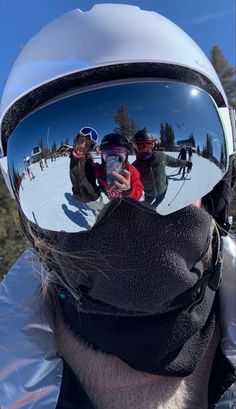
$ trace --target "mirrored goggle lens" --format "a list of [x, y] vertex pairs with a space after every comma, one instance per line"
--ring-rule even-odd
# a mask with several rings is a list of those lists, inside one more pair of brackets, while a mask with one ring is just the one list
[[[9, 138], [8, 147], [8, 161], [11, 183], [23, 212], [30, 221], [45, 229], [57, 231], [75, 232], [90, 229], [94, 224], [103, 206], [114, 197], [128, 196], [135, 201], [144, 201], [163, 215], [176, 211], [192, 203], [209, 192], [224, 175], [227, 165], [227, 156], [224, 131], [215, 105], [210, 96], [203, 91], [183, 83], [165, 82], [140, 82], [134, 83], [108, 86], [104, 88], [99, 88], [67, 97], [44, 107], [33, 113], [20, 123]], [[95, 129], [99, 135], [98, 144], [106, 134], [118, 132], [132, 142], [135, 132], [144, 128], [152, 134], [155, 145], [152, 157], [148, 156], [136, 157], [136, 151], [131, 147], [128, 159], [127, 169], [130, 173], [130, 189], [127, 190], [127, 184], [119, 180], [120, 188], [106, 184], [106, 174], [98, 147], [91, 147], [91, 151], [78, 160], [72, 155], [73, 141], [79, 130], [85, 128], [85, 134], [88, 129]], [[93, 128], [84, 127], [88, 122]], [[127, 172], [121, 177], [127, 177]]]

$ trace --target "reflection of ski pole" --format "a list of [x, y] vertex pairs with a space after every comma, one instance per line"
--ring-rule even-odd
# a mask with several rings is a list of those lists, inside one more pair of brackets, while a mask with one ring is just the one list
[[189, 174], [191, 172], [192, 168], [193, 165], [191, 161], [189, 161], [189, 163], [187, 167], [187, 173]]
[[184, 180], [181, 187], [180, 188], [174, 197], [171, 201], [172, 202], [168, 203], [168, 206], [170, 206], [179, 194], [183, 187], [186, 181], [186, 179], [184, 179]]

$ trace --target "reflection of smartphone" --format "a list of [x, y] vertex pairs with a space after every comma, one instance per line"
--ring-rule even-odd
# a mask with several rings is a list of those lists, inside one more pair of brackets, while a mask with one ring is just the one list
[[106, 173], [107, 183], [110, 185], [114, 185], [115, 180], [116, 180], [112, 173], [115, 171], [121, 175], [123, 174], [122, 158], [119, 156], [114, 156], [110, 155], [106, 157]]

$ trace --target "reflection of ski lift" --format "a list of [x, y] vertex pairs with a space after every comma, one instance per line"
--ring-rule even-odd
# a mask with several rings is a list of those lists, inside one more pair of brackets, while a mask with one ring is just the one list
[[31, 158], [31, 163], [35, 163], [41, 160], [42, 154], [42, 150], [40, 146], [37, 146], [32, 149]]
[[196, 151], [196, 149], [193, 145], [193, 144], [192, 140], [188, 139], [185, 139], [177, 141], [176, 145], [175, 145], [178, 151], [179, 150], [181, 149], [179, 148], [185, 147], [187, 149], [192, 148], [193, 151]]
[[186, 139], [185, 139], [177, 141], [177, 146], [185, 146], [183, 145], [188, 146], [192, 145], [190, 140], [188, 139], [190, 138]]

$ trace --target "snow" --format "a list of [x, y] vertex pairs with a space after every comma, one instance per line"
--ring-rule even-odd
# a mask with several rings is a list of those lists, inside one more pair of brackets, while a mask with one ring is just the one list
[[[102, 194], [99, 200], [85, 204], [79, 203], [73, 198], [72, 191], [72, 187], [69, 174], [69, 169], [70, 157], [60, 157], [53, 161], [47, 160], [48, 167], [41, 170], [39, 163], [40, 162], [30, 165], [30, 169], [34, 176], [32, 180], [26, 175], [21, 184], [19, 195], [22, 209], [28, 219], [42, 227], [50, 230], [59, 231], [76, 232], [90, 229], [95, 223], [97, 215], [104, 205], [108, 200], [106, 196]], [[185, 175], [185, 179], [181, 179], [181, 174], [178, 174], [179, 168], [166, 168], [169, 182], [167, 193], [164, 200], [158, 207], [158, 213], [165, 214], [175, 211], [190, 204], [197, 199], [209, 192], [222, 176], [222, 170], [212, 162], [194, 153], [192, 157], [193, 168], [191, 172]], [[95, 162], [100, 162], [100, 156], [94, 154], [94, 158]], [[179, 152], [167, 152], [172, 156], [177, 157]], [[131, 155], [129, 159], [130, 164], [135, 160], [135, 156]]]

